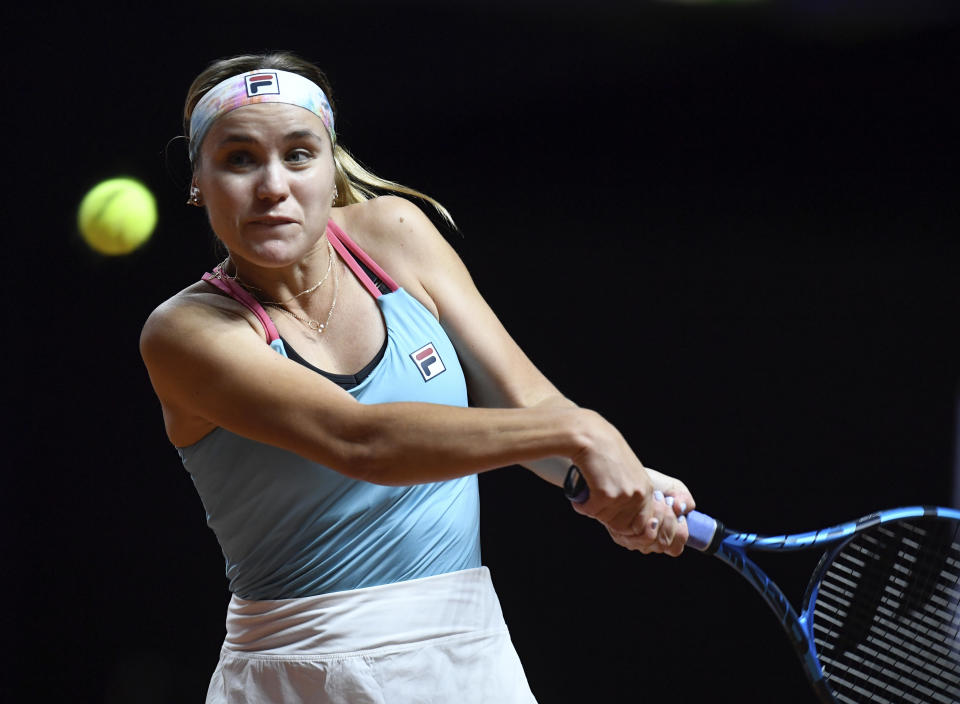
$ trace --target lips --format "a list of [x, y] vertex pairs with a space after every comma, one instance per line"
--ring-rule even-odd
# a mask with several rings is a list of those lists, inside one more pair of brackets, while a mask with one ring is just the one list
[[281, 216], [260, 216], [249, 221], [252, 225], [275, 226], [296, 223], [296, 220], [292, 218]]

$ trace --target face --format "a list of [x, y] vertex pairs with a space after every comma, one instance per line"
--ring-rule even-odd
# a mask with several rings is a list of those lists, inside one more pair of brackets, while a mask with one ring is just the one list
[[299, 261], [316, 246], [326, 227], [334, 191], [334, 165], [329, 134], [319, 117], [299, 106], [275, 103], [245, 105], [224, 115], [213, 124], [203, 142], [194, 176], [213, 230], [233, 256], [260, 267], [281, 267]]

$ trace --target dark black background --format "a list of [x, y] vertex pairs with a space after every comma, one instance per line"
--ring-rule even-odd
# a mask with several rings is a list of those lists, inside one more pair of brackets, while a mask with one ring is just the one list
[[[951, 504], [956, 394], [960, 377], [958, 150], [960, 17], [949, 5], [918, 1], [849, 3], [676, 5], [632, 2], [302, 3], [279, 0], [263, 4], [19, 8], [7, 19], [5, 100], [7, 447], [3, 631], [10, 701], [200, 702], [222, 638], [226, 587], [219, 550], [187, 475], [169, 444], [136, 347], [139, 329], [151, 309], [216, 262], [203, 214], [187, 207], [179, 134], [182, 99], [193, 76], [215, 57], [278, 48], [294, 50], [326, 68], [335, 88], [339, 138], [376, 173], [432, 193], [451, 209], [463, 234], [448, 233], [489, 300], [528, 354], [571, 398], [610, 417], [647, 464], [685, 479], [702, 508], [748, 530], [776, 532], [812, 529], [898, 504]], [[773, 618], [732, 571], [695, 553], [676, 560], [635, 555], [613, 546], [599, 525], [572, 513], [559, 491], [512, 467], [482, 476], [484, 554], [533, 689], [541, 701], [811, 701], [803, 676]], [[149, 244], [126, 258], [104, 258], [87, 251], [76, 233], [75, 210], [86, 189], [116, 174], [140, 177], [159, 197], [160, 224]], [[811, 566], [774, 558], [768, 564], [796, 599]]]

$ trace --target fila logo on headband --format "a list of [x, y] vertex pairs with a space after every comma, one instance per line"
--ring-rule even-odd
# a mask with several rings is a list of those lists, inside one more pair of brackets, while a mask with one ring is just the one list
[[245, 76], [246, 90], [248, 97], [267, 94], [279, 94], [280, 92], [276, 73], [268, 72], [263, 72]]
[[428, 381], [446, 370], [434, 343], [429, 343], [409, 355], [417, 367], [423, 377], [424, 381]]

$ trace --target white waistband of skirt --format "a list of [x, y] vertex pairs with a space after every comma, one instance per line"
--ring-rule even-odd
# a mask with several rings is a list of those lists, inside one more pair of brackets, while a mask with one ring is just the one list
[[233, 595], [228, 608], [224, 648], [234, 651], [282, 656], [327, 656], [401, 646], [438, 638], [506, 630], [499, 603], [486, 566], [456, 572], [384, 585], [308, 597], [278, 600], [246, 600]]

